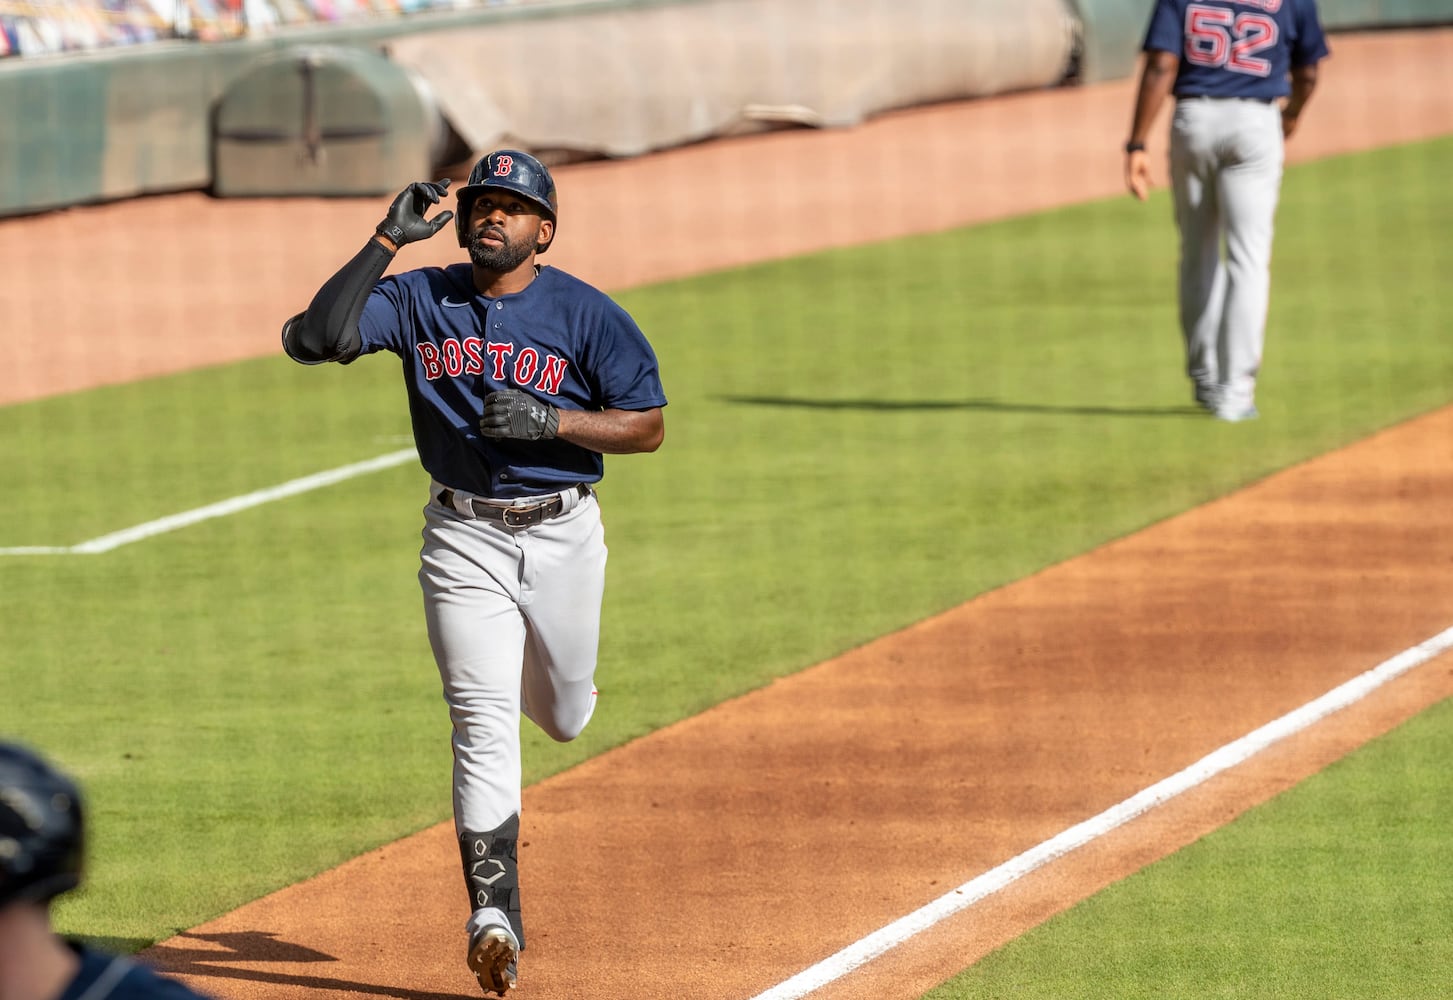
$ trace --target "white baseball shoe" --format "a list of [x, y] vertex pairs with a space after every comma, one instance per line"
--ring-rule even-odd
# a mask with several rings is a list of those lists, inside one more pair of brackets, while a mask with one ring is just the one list
[[1242, 422], [1256, 419], [1259, 415], [1257, 408], [1250, 403], [1235, 405], [1219, 405], [1214, 411], [1214, 416], [1219, 420], [1226, 422]]
[[467, 955], [467, 963], [485, 994], [492, 992], [503, 998], [516, 984], [519, 943], [511, 929], [507, 926], [492, 924], [484, 927], [471, 939]]
[[1221, 388], [1217, 385], [1212, 383], [1196, 382], [1193, 391], [1193, 398], [1196, 405], [1209, 412], [1215, 412], [1221, 400]]

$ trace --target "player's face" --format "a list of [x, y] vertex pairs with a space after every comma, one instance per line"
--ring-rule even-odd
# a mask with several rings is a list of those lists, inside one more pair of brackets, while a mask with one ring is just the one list
[[542, 217], [535, 206], [512, 192], [502, 189], [484, 190], [473, 202], [469, 219], [467, 246], [471, 260], [475, 266], [500, 274], [512, 272], [531, 258], [537, 251], [539, 244], [548, 242], [554, 223]]

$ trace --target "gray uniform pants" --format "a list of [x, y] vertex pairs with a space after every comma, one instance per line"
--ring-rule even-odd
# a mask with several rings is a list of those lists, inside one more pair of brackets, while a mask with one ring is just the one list
[[1170, 137], [1170, 169], [1176, 221], [1180, 234], [1179, 301], [1188, 375], [1201, 386], [1217, 386], [1224, 404], [1235, 407], [1251, 405], [1262, 357], [1269, 296], [1273, 227], [1283, 169], [1284, 150], [1279, 107], [1275, 103], [1230, 99], [1180, 99], [1175, 104]]
[[470, 518], [432, 502], [426, 507], [420, 574], [428, 631], [453, 726], [453, 799], [456, 828], [460, 831], [490, 831], [519, 811], [521, 802], [521, 713], [561, 743], [577, 737], [593, 713], [600, 616], [607, 553], [598, 502], [593, 494], [580, 499], [569, 493], [571, 505], [558, 516], [529, 527], [509, 528], [493, 521]]

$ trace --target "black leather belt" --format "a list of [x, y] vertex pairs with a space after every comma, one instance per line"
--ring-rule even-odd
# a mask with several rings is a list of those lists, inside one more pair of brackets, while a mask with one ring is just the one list
[[1276, 103], [1277, 98], [1238, 96], [1220, 96], [1204, 94], [1188, 94], [1184, 95], [1175, 95], [1175, 100], [1202, 100], [1213, 101], [1236, 100], [1268, 104]]
[[[560, 493], [550, 494], [536, 502], [531, 502], [527, 499], [513, 502], [493, 501], [476, 498], [471, 499], [470, 505], [476, 518], [498, 522], [510, 527], [524, 527], [538, 524], [561, 514], [564, 509], [564, 499]], [[456, 493], [447, 487], [439, 493], [437, 500], [439, 504], [452, 510], [457, 510], [454, 503]], [[585, 484], [578, 484], [563, 492], [576, 492], [578, 499], [583, 499], [590, 494], [590, 487]]]

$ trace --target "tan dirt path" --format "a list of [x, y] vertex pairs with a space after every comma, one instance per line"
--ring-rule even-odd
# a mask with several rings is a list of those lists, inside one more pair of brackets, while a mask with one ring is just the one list
[[[612, 752], [527, 790], [523, 860], [531, 932], [520, 997], [748, 998], [945, 892], [1453, 623], [1453, 410], [1432, 414], [1042, 573]], [[562, 171], [564, 224], [554, 261], [609, 289], [817, 248], [928, 230], [1116, 193], [1131, 81], [908, 111], [841, 133], [779, 133]], [[0, 224], [0, 263], [29, 284], [0, 303], [12, 323], [2, 402], [275, 350], [277, 325], [367, 233], [381, 212], [379, 202], [215, 202], [184, 195]], [[470, 997], [478, 993], [461, 962], [462, 890], [450, 828], [443, 823], [164, 942], [144, 955], [223, 998]], [[1453, 664], [1444, 656], [1286, 745], [1036, 874], [821, 993], [911, 997], [1029, 926], [1210, 830], [1453, 691]], [[1450, 31], [1336, 37], [1323, 89], [1292, 151], [1293, 160], [1453, 131]], [[899, 192], [900, 212], [865, 212], [858, 197]], [[454, 257], [448, 246], [409, 255], [406, 266]], [[165, 278], [191, 274], [199, 284], [172, 289]], [[41, 264], [55, 252], [65, 276]]]

